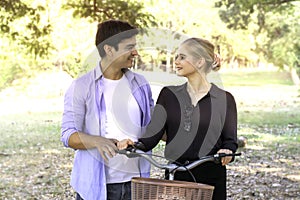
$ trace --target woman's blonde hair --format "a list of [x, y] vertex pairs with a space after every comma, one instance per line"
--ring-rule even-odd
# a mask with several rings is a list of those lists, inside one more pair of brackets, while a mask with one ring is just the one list
[[218, 55], [214, 53], [214, 49], [215, 49], [214, 45], [207, 40], [199, 38], [189, 38], [182, 43], [182, 45], [186, 45], [187, 48], [186, 48], [193, 57], [197, 59], [204, 58], [206, 62], [205, 71], [207, 73], [211, 71], [211, 70], [216, 71], [217, 71], [221, 68], [220, 59]]

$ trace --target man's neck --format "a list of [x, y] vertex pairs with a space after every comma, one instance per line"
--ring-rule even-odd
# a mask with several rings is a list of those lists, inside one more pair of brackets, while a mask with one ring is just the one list
[[118, 80], [123, 76], [123, 72], [121, 68], [117, 66], [114, 66], [113, 63], [107, 63], [107, 61], [105, 60], [101, 60], [100, 63], [101, 70], [103, 74], [104, 77], [108, 79], [114, 80]]

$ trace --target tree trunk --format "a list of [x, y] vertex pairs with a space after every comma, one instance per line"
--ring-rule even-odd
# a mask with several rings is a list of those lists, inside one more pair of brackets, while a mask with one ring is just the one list
[[293, 81], [294, 84], [298, 86], [300, 85], [300, 79], [295, 68], [291, 68], [290, 73], [291, 73], [291, 77]]

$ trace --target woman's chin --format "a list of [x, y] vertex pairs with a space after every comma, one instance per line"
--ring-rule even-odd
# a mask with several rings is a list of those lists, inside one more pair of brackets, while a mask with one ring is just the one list
[[185, 75], [184, 74], [180, 72], [176, 71], [176, 75], [181, 77]]

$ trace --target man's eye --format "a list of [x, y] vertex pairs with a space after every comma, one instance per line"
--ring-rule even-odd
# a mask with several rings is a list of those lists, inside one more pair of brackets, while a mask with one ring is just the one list
[[130, 51], [134, 49], [135, 46], [128, 46], [126, 49]]

